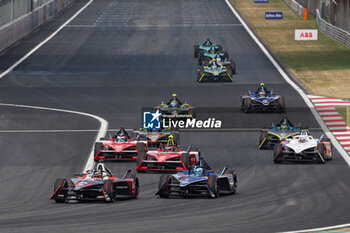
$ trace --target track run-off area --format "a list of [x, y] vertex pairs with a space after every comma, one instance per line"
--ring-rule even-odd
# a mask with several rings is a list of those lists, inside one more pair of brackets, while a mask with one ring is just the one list
[[[76, 0], [69, 8], [0, 55], [0, 113], [0, 146], [2, 153], [0, 164], [0, 178], [3, 188], [0, 192], [0, 232], [234, 232], [278, 232], [327, 227], [350, 223], [349, 207], [350, 177], [349, 167], [337, 146], [334, 147], [333, 160], [325, 164], [273, 164], [271, 150], [257, 150], [259, 129], [279, 120], [284, 113], [267, 113], [245, 114], [239, 110], [240, 95], [256, 88], [262, 81], [270, 89], [285, 96], [287, 103], [287, 116], [291, 121], [310, 127], [313, 135], [318, 138], [326, 128], [303, 96], [302, 90], [285, 76], [283, 71], [255, 40], [245, 24], [224, 0]], [[153, 106], [169, 99], [172, 93], [176, 93], [180, 99], [201, 108], [213, 109], [212, 115], [220, 118], [227, 127], [220, 130], [182, 130], [181, 143], [185, 147], [191, 144], [200, 148], [203, 156], [215, 170], [219, 171], [225, 166], [235, 169], [238, 175], [238, 194], [212, 199], [187, 198], [161, 199], [155, 195], [160, 174], [139, 174], [140, 194], [137, 200], [119, 201], [113, 204], [97, 203], [74, 203], [58, 204], [48, 200], [52, 192], [56, 177], [68, 178], [92, 165], [91, 152], [94, 141], [110, 129], [141, 127], [141, 108]], [[221, 44], [238, 66], [233, 83], [196, 83], [197, 60], [193, 58], [193, 45], [203, 42], [207, 38]], [[135, 169], [136, 163], [107, 163], [112, 171], [119, 176], [129, 169]]]

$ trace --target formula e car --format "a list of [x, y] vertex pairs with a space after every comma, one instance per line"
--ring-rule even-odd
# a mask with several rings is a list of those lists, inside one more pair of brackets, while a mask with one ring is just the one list
[[232, 60], [228, 62], [218, 64], [214, 58], [210, 63], [206, 61], [207, 65], [202, 66], [197, 69], [197, 80], [198, 82], [209, 81], [228, 81], [232, 82], [233, 80], [233, 75], [235, 72], [235, 65]]
[[170, 119], [175, 118], [181, 119], [194, 118], [196, 117], [196, 110], [194, 106], [185, 102], [185, 103], [180, 102], [176, 94], [173, 94], [172, 97], [169, 102], [165, 103], [163, 102], [160, 104], [154, 107], [154, 109], [158, 110], [162, 113], [162, 118]]
[[219, 197], [220, 194], [226, 195], [231, 194], [235, 194], [237, 190], [237, 176], [235, 170], [230, 170], [225, 167], [220, 174], [215, 173], [205, 161], [202, 157], [198, 166], [193, 166], [188, 168], [188, 170], [180, 172], [172, 175], [164, 174], [160, 177], [157, 195], [163, 198], [166, 198], [170, 196], [181, 196], [204, 197], [208, 197], [212, 198]]
[[149, 148], [157, 148], [162, 144], [168, 144], [169, 140], [173, 140], [173, 144], [180, 145], [180, 138], [179, 131], [172, 130], [168, 128], [162, 129], [146, 129], [142, 128], [134, 132], [138, 134], [137, 139], [141, 141], [147, 141], [148, 147]]
[[210, 61], [215, 58], [219, 58], [223, 60], [228, 60], [229, 58], [229, 56], [227, 52], [217, 51], [213, 48], [212, 47], [209, 51], [205, 51], [199, 55], [198, 61], [198, 65], [202, 65], [205, 61]]
[[72, 200], [81, 201], [97, 201], [99, 200], [107, 202], [113, 202], [119, 199], [137, 198], [139, 191], [139, 183], [137, 175], [129, 170], [122, 178], [118, 178], [109, 170], [105, 164], [100, 163], [94, 168], [96, 169], [86, 171], [86, 173], [78, 174], [73, 178], [71, 178], [71, 182], [61, 178], [57, 179], [54, 185], [54, 193], [51, 195], [50, 200], [54, 200], [59, 203], [61, 203]]
[[259, 140], [259, 149], [264, 149], [273, 148], [275, 144], [277, 144], [283, 139], [287, 139], [299, 134], [300, 132], [300, 126], [296, 127], [290, 122], [286, 116], [284, 116], [281, 121], [277, 124], [275, 126], [272, 122], [272, 126], [269, 128], [264, 127], [261, 131], [260, 133]]
[[274, 111], [285, 112], [286, 105], [285, 104], [285, 99], [283, 96], [273, 93], [273, 91], [269, 91], [265, 88], [263, 83], [262, 83], [258, 90], [254, 93], [253, 94], [250, 90], [247, 94], [242, 95], [240, 101], [241, 110], [244, 112], [261, 111]]
[[276, 163], [280, 163], [286, 161], [305, 161], [325, 163], [328, 160], [332, 160], [332, 145], [330, 140], [323, 134], [320, 139], [315, 139], [309, 134], [308, 130], [304, 129], [300, 131], [300, 135], [293, 136], [293, 139], [283, 139], [280, 143], [275, 145], [274, 150], [273, 161]]
[[138, 155], [136, 171], [143, 171], [164, 172], [162, 171], [171, 172], [175, 172], [179, 170], [183, 170], [187, 169], [190, 165], [194, 165], [198, 163], [200, 156], [199, 150], [194, 150], [190, 147], [186, 150], [182, 149], [176, 145], [172, 144], [172, 145], [161, 146], [155, 150], [149, 150], [145, 144], [141, 143], [138, 146]]
[[212, 43], [208, 38], [203, 44], [195, 45], [194, 46], [194, 57], [196, 58], [201, 54], [208, 51], [213, 48], [214, 48], [216, 52], [221, 51], [222, 51], [222, 46], [218, 44], [214, 43]]
[[[135, 137], [134, 132], [127, 132], [122, 126], [118, 133], [114, 136], [108, 139], [102, 138], [97, 142], [95, 143], [94, 150], [95, 155], [94, 160], [97, 161], [103, 160], [106, 161], [128, 161], [137, 160], [137, 154], [136, 145], [139, 141]], [[131, 133], [132, 137], [128, 135]], [[146, 143], [148, 142], [143, 142]]]

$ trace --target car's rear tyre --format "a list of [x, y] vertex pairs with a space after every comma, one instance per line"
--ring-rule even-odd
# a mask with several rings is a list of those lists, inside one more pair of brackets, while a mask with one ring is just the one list
[[286, 107], [285, 98], [281, 96], [279, 102], [280, 100], [280, 112], [285, 112], [286, 111]]
[[280, 144], [276, 144], [274, 147], [274, 151], [273, 158], [274, 163], [279, 164], [277, 163], [281, 163], [281, 162], [278, 158], [278, 157], [280, 153]]
[[131, 173], [128, 178], [131, 179], [135, 180], [134, 181], [134, 183], [135, 191], [134, 198], [138, 198], [139, 192], [139, 181], [137, 175], [135, 173]]
[[250, 109], [250, 102], [249, 104], [250, 100], [249, 98], [243, 98], [242, 103], [242, 108], [243, 112], [248, 113]]
[[[326, 158], [326, 148], [324, 144], [322, 143], [320, 147], [320, 154], [322, 158], [320, 161], [320, 163], [325, 163], [327, 159]], [[323, 162], [322, 160], [323, 158]]]
[[188, 168], [190, 164], [190, 158], [188, 153], [186, 152], [187, 153], [182, 153], [181, 156], [181, 158], [180, 158], [185, 167]]
[[266, 131], [262, 130], [260, 131], [259, 140], [259, 149], [263, 149], [262, 150], [266, 148], [265, 143], [264, 141], [264, 144], [262, 144], [264, 140], [266, 137]]
[[232, 73], [235, 74], [236, 74], [236, 65], [234, 61], [231, 61], [230, 64], [231, 70], [232, 68]]
[[209, 175], [211, 176], [208, 176], [208, 180], [207, 183], [208, 187], [212, 192], [215, 195], [210, 197], [212, 198], [216, 198], [219, 197], [219, 191], [217, 183], [217, 177], [213, 175]]
[[103, 147], [103, 144], [100, 142], [96, 142], [94, 146], [94, 155], [96, 156], [100, 151]]
[[227, 52], [224, 52], [223, 60], [224, 58], [224, 60], [227, 59], [228, 61], [229, 57], [229, 56]]
[[235, 171], [236, 170], [228, 170], [228, 168], [225, 172], [225, 174], [232, 175], [233, 184], [231, 188], [233, 188], [230, 190], [234, 193], [232, 194], [235, 194], [237, 190], [237, 175]]
[[[110, 202], [112, 202], [116, 201], [117, 195], [116, 196], [116, 192], [113, 182], [113, 180], [106, 180], [105, 182], [104, 180], [103, 190], [105, 194], [106, 195], [110, 198]], [[107, 200], [106, 201], [107, 203]]]
[[180, 144], [180, 133], [177, 131], [176, 131], [172, 132], [172, 133], [174, 140], [175, 144], [179, 146]]
[[139, 166], [145, 158], [145, 152], [143, 151], [139, 151], [141, 152], [138, 152], [137, 160], [136, 164], [137, 162], [137, 166]]
[[200, 82], [201, 82], [201, 78], [204, 73], [204, 68], [202, 67], [200, 67], [197, 72], [197, 81]]
[[[54, 193], [61, 185], [64, 188], [68, 188], [68, 183], [66, 179], [62, 178], [58, 178], [55, 183], [54, 186]], [[63, 195], [63, 199], [53, 199], [58, 203], [62, 203], [66, 202], [66, 199], [68, 191], [66, 190], [60, 190], [55, 194], [58, 195]]]
[[218, 45], [218, 51], [222, 51], [222, 45]]
[[169, 187], [167, 185], [169, 181], [169, 175], [167, 174], [162, 174], [160, 178], [158, 186], [158, 190], [160, 190], [160, 192], [159, 196], [162, 198], [168, 198], [169, 196]]
[[197, 58], [198, 57], [199, 47], [200, 46], [196, 45], [194, 47], [194, 58]]

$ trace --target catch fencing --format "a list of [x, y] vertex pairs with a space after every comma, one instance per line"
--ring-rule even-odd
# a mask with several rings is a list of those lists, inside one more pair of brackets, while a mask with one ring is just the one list
[[318, 9], [316, 11], [316, 17], [318, 25], [320, 31], [326, 35], [342, 44], [349, 48], [350, 48], [350, 33], [331, 24], [327, 22], [323, 19], [322, 18]]
[[[0, 22], [8, 22], [1, 26], [0, 27], [0, 51], [4, 50], [9, 46], [25, 36], [47, 20], [51, 18], [57, 13], [75, 0], [33, 0], [29, 1], [21, 0], [0, 0], [0, 12], [7, 12], [7, 14], [0, 14]], [[29, 2], [32, 4], [25, 4]], [[13, 8], [17, 8], [16, 10]]]
[[300, 4], [294, 0], [284, 0], [284, 2], [288, 4], [288, 6], [289, 4], [291, 8], [302, 18], [304, 17], [304, 7]]

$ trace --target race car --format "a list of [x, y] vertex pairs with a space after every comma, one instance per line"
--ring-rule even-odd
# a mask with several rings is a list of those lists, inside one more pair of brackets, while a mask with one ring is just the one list
[[232, 61], [223, 63], [223, 62], [219, 63], [215, 61], [217, 60], [214, 58], [211, 62], [207, 62], [207, 65], [202, 66], [197, 69], [197, 80], [198, 82], [209, 81], [228, 81], [232, 82], [233, 80], [233, 75], [235, 72], [235, 65]]
[[190, 167], [185, 171], [179, 172], [176, 174], [171, 175], [169, 174], [163, 174], [160, 178], [158, 187], [159, 189], [156, 195], [158, 195], [162, 198], [167, 198], [171, 196], [200, 197], [206, 197], [215, 198], [222, 194], [225, 195], [231, 194], [235, 194], [237, 190], [237, 176], [235, 170], [230, 170], [225, 167], [220, 174], [215, 173], [206, 162], [205, 160], [201, 158], [199, 164], [195, 166]]
[[259, 88], [258, 89], [254, 94], [250, 91], [246, 94], [242, 95], [240, 101], [241, 110], [246, 113], [248, 112], [259, 111], [272, 111], [285, 112], [286, 105], [285, 104], [285, 99], [283, 96], [273, 93], [273, 91], [268, 91], [265, 87], [263, 83], [261, 83]]
[[209, 49], [213, 48], [217, 51], [222, 51], [222, 46], [218, 44], [210, 42], [209, 37], [203, 44], [195, 45], [194, 46], [194, 57], [196, 58], [201, 54], [205, 52], [211, 50]]
[[190, 165], [194, 165], [198, 163], [200, 156], [200, 150], [194, 150], [190, 147], [186, 150], [183, 149], [174, 144], [168, 144], [165, 146], [161, 146], [155, 150], [148, 150], [146, 145], [142, 143], [138, 145], [138, 155], [136, 171], [140, 171], [167, 172], [175, 172], [179, 170], [183, 170], [187, 169]]
[[148, 147], [149, 148], [157, 148], [162, 144], [167, 144], [169, 140], [173, 140], [175, 144], [180, 145], [180, 138], [179, 131], [172, 130], [167, 128], [163, 129], [146, 129], [142, 128], [134, 132], [138, 135], [136, 140], [147, 141]]
[[162, 102], [162, 103], [154, 107], [154, 109], [158, 110], [162, 113], [162, 118], [166, 118], [170, 119], [175, 118], [182, 119], [191, 118], [195, 118], [196, 116], [196, 111], [195, 107], [190, 104], [184, 103], [183, 103], [178, 99], [176, 94], [174, 92], [171, 99], [166, 103]]
[[[135, 137], [135, 132], [127, 132], [122, 126], [118, 133], [114, 136], [108, 139], [102, 138], [97, 142], [95, 143], [94, 150], [94, 156], [95, 154], [94, 160], [97, 161], [103, 160], [106, 161], [128, 161], [137, 160], [137, 154], [136, 145], [139, 141]], [[128, 134], [131, 133], [132, 137]], [[146, 141], [142, 143], [147, 143]]]
[[139, 191], [139, 183], [137, 175], [129, 169], [122, 178], [118, 178], [108, 169], [106, 165], [102, 163], [98, 163], [95, 169], [86, 171], [86, 173], [78, 174], [69, 182], [65, 179], [61, 178], [57, 179], [54, 185], [54, 192], [49, 199], [61, 203], [72, 200], [81, 201], [98, 201], [113, 202], [119, 199], [124, 199], [137, 198]]
[[277, 144], [283, 139], [287, 139], [299, 134], [300, 132], [300, 126], [296, 127], [290, 122], [286, 116], [283, 116], [282, 120], [277, 124], [275, 126], [272, 122], [272, 126], [269, 128], [264, 127], [261, 131], [260, 133], [259, 140], [259, 149], [264, 149], [273, 148], [275, 144]]
[[289, 162], [292, 161], [305, 161], [325, 163], [327, 161], [332, 159], [332, 145], [331, 140], [324, 135], [321, 136], [319, 140], [312, 137], [307, 129], [302, 129], [299, 136], [298, 134], [291, 139], [283, 139], [280, 143], [275, 145], [274, 150], [273, 161], [276, 163], [281, 163], [285, 161]]
[[205, 61], [210, 61], [215, 58], [221, 58], [223, 60], [228, 60], [229, 58], [229, 56], [227, 52], [219, 51], [215, 50], [215, 49], [213, 46], [209, 51], [205, 51], [202, 53], [200, 53], [198, 60], [198, 65], [202, 65]]

